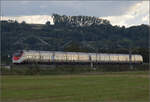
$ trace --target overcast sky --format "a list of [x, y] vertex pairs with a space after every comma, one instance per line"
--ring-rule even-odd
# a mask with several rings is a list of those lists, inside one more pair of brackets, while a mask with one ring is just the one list
[[[45, 23], [45, 19], [46, 20], [52, 19], [48, 17], [55, 13], [57, 13], [63, 15], [77, 15], [94, 16], [107, 19], [114, 25], [118, 25], [122, 26], [123, 25], [127, 26], [143, 24], [149, 24], [149, 1], [2, 1], [1, 4], [1, 16], [8, 18], [19, 16], [22, 16], [16, 18], [20, 20], [28, 21], [28, 23], [32, 23], [36, 22], [43, 23]], [[33, 21], [34, 18], [34, 22], [31, 22]]]

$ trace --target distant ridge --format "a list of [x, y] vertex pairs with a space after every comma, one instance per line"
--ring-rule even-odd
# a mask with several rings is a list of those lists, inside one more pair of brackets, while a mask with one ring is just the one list
[[20, 23], [24, 21], [29, 24], [45, 24], [48, 20], [52, 26], [54, 24], [53, 19], [53, 17], [49, 15], [33, 15], [31, 16], [3, 16], [2, 15], [1, 20], [11, 20], [15, 21], [15, 20], [19, 22]]
[[23, 23], [21, 22], [25, 21], [25, 23], [32, 24], [47, 24], [45, 23], [49, 21], [50, 23], [50, 25], [54, 25], [55, 24], [57, 25], [60, 24], [58, 25], [62, 24], [76, 26], [86, 26], [95, 25], [106, 24], [110, 24], [110, 22], [109, 21], [105, 19], [99, 18], [92, 16], [69, 16], [63, 15], [53, 14], [52, 16], [48, 15], [39, 15], [23, 16], [1, 16], [1, 19], [2, 21], [6, 20], [11, 22], [12, 21], [17, 21], [19, 23]]

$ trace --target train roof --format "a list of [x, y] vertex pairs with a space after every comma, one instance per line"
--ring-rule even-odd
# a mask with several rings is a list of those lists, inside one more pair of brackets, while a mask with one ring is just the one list
[[[54, 53], [52, 52], [59, 54], [65, 54], [63, 53], [72, 54], [78, 54], [87, 55], [85, 54], [94, 55], [104, 55], [102, 56], [113, 55], [111, 56], [115, 55], [113, 56], [118, 55], [127, 56], [130, 54], [125, 54], [111, 53], [95, 53], [81, 52], [71, 52], [57, 51], [46, 51], [32, 50], [21, 50], [24, 52], [29, 52], [36, 53], [34, 52], [47, 53]], [[131, 54], [134, 55], [140, 56], [142, 55], [136, 54]]]

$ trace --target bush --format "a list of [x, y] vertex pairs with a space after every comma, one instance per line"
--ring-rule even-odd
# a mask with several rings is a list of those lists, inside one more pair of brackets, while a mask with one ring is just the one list
[[56, 65], [58, 66], [52, 65], [16, 65], [11, 67], [10, 69], [6, 68], [1, 68], [1, 74], [6, 75], [47, 75], [64, 74], [77, 74], [89, 72], [112, 72], [129, 71], [144, 71], [149, 70], [149, 65], [147, 64], [135, 65], [131, 65], [133, 66], [132, 70], [129, 65], [117, 65], [107, 64], [105, 65], [95, 65], [94, 68], [91, 68], [90, 65]]

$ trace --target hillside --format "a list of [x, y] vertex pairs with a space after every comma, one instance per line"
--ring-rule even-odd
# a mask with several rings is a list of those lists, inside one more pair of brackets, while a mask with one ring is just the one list
[[109, 21], [101, 19], [98, 19], [94, 17], [80, 16], [67, 17], [67, 16], [54, 15], [54, 21], [55, 25], [50, 25], [48, 21], [47, 23], [42, 25], [30, 24], [26, 24], [25, 22], [19, 23], [15, 21], [7, 22], [9, 21], [1, 21], [1, 28], [2, 34], [1, 32], [2, 42], [2, 56], [5, 57], [9, 54], [10, 55], [16, 51], [17, 50], [25, 49], [28, 50], [52, 50], [71, 51], [92, 52], [97, 52], [118, 53], [128, 53], [127, 49], [131, 48], [133, 52], [134, 53], [138, 53], [143, 55], [146, 62], [148, 61], [148, 39], [150, 27], [149, 25], [145, 25], [133, 26], [128, 28], [116, 26], [112, 26]]

